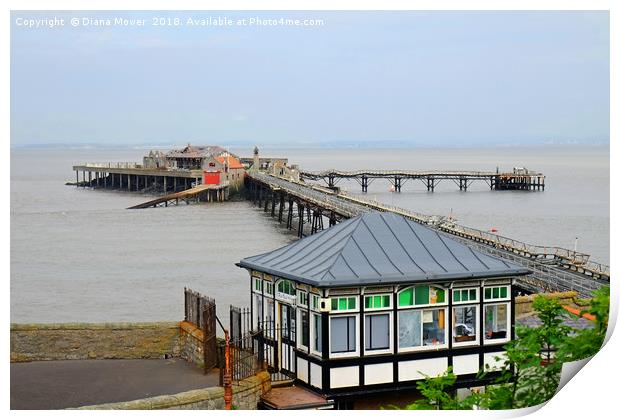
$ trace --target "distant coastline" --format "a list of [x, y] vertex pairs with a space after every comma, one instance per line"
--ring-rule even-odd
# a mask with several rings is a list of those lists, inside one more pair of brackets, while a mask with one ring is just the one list
[[[590, 146], [599, 147], [610, 146], [609, 139], [603, 140], [542, 140], [538, 142], [511, 142], [497, 143], [475, 142], [453, 143], [442, 143], [406, 141], [377, 140], [371, 141], [295, 142], [270, 143], [247, 141], [219, 142], [231, 148], [253, 147], [257, 144], [266, 149], [403, 149], [407, 148], [428, 149], [467, 149], [488, 148], [492, 149], [501, 148], [540, 148], [562, 146], [586, 147]], [[50, 143], [15, 145], [11, 144], [11, 150], [133, 150], [156, 149], [169, 149], [181, 147], [188, 143], [155, 143], [112, 144], [108, 143]], [[210, 141], [191, 140], [189, 143], [196, 144], [210, 144]]]

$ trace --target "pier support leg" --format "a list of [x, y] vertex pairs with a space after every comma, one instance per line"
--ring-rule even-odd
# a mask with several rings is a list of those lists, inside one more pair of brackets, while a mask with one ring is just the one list
[[282, 223], [284, 206], [285, 204], [284, 197], [284, 193], [282, 192], [280, 192], [280, 197], [278, 213], [278, 219], [279, 223]]
[[173, 188], [174, 192], [177, 192], [177, 177], [173, 177]]
[[106, 173], [104, 173], [104, 189], [107, 189], [107, 184], [108, 174]]
[[304, 206], [299, 204], [298, 205], [298, 217], [299, 221], [298, 226], [298, 237], [301, 238], [303, 237], [303, 228], [305, 215], [304, 214]]
[[127, 190], [130, 191], [131, 191], [131, 176], [129, 173], [127, 176]]
[[361, 180], [362, 192], [366, 193], [368, 190], [368, 179], [366, 176], [362, 176]]
[[76, 188], [79, 187], [79, 173], [78, 171], [74, 171], [76, 172]]
[[275, 215], [275, 211], [276, 201], [275, 192], [272, 192], [271, 197], [271, 217], [274, 217]]
[[287, 226], [287, 229], [291, 230], [290, 229], [292, 228], [293, 212], [293, 203], [292, 199], [289, 199], [288, 204]]
[[168, 193], [167, 192], [167, 178], [165, 175], [163, 178], [163, 184], [164, 194]]

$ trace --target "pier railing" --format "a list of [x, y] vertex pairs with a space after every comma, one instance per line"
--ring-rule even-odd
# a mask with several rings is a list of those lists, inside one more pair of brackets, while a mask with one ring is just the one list
[[387, 211], [397, 213], [423, 224], [429, 225], [445, 232], [467, 240], [482, 244], [541, 263], [554, 263], [574, 272], [598, 278], [610, 278], [609, 266], [589, 261], [589, 255], [560, 247], [550, 246], [537, 246], [481, 230], [456, 224], [447, 217], [426, 215], [406, 209], [388, 205], [374, 200], [365, 199], [342, 192], [338, 193], [322, 187], [307, 184], [278, 176], [259, 173], [255, 173], [251, 176], [271, 186], [272, 189], [282, 189], [294, 194], [312, 204], [335, 211], [345, 217], [353, 217], [369, 210]]
[[102, 162], [94, 163], [90, 162], [83, 165], [87, 167], [100, 168], [106, 168], [127, 169], [142, 169], [144, 165], [134, 162]]

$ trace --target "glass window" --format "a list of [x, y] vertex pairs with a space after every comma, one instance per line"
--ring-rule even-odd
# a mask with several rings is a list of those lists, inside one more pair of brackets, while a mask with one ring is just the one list
[[301, 306], [308, 306], [308, 293], [303, 291], [297, 291], [298, 303]]
[[399, 348], [404, 348], [426, 346], [437, 346], [445, 344], [445, 309], [425, 309], [423, 310], [399, 311]]
[[384, 309], [390, 307], [390, 295], [374, 295], [370, 296], [364, 296], [364, 305], [365, 309]]
[[290, 295], [295, 296], [295, 287], [294, 283], [288, 280], [282, 280], [278, 282], [278, 292]]
[[300, 344], [305, 347], [308, 348], [309, 344], [309, 316], [308, 311], [301, 310], [300, 312], [301, 324], [301, 331]]
[[453, 291], [453, 303], [459, 303], [475, 301], [477, 300], [477, 290], [474, 288], [470, 289], [457, 289]]
[[508, 303], [503, 303], [501, 304], [486, 305], [484, 309], [484, 323], [485, 339], [503, 339], [507, 338], [508, 330]]
[[459, 306], [454, 308], [453, 309], [453, 338], [455, 343], [475, 341], [476, 339], [476, 306]]
[[412, 306], [413, 304], [413, 288], [408, 288], [399, 293], [398, 298], [398, 305], [401, 306]]
[[321, 353], [322, 351], [322, 316], [318, 314], [312, 314], [313, 322], [312, 328], [313, 330], [313, 349], [311, 350]]
[[431, 305], [445, 303], [445, 290], [437, 287], [425, 285], [421, 285], [405, 289], [399, 293], [398, 302], [398, 307], [403, 307], [419, 305]]
[[274, 291], [274, 288], [273, 283], [269, 282], [264, 282], [264, 290], [265, 294], [272, 295], [273, 295]]
[[390, 315], [388, 314], [374, 314], [365, 316], [365, 350], [381, 350], [390, 348], [390, 338], [389, 329]]
[[340, 297], [336, 298], [331, 298], [331, 311], [339, 311], [356, 310], [356, 303], [357, 299], [354, 297]]
[[255, 294], [254, 295], [254, 308], [256, 327], [260, 328], [263, 321], [263, 299], [261, 295]]
[[341, 316], [339, 317], [330, 317], [330, 344], [331, 353], [339, 353], [352, 352], [356, 351], [356, 327], [355, 323], [356, 319], [355, 316]]
[[484, 296], [485, 300], [506, 299], [508, 298], [508, 286], [496, 286], [492, 287], [486, 287], [484, 290]]
[[320, 310], [320, 297], [315, 295], [312, 295], [312, 309], [318, 311]]
[[254, 290], [260, 292], [262, 292], [262, 281], [260, 278], [254, 277]]

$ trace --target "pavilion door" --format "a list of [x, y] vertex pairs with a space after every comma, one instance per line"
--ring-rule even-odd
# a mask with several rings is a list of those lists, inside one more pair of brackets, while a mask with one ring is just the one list
[[289, 305], [281, 303], [279, 303], [279, 316], [280, 326], [277, 330], [278, 334], [278, 343], [279, 349], [278, 354], [279, 358], [278, 365], [281, 371], [290, 374], [295, 375], [296, 371], [295, 354], [294, 350], [296, 345], [296, 320], [295, 309]]

